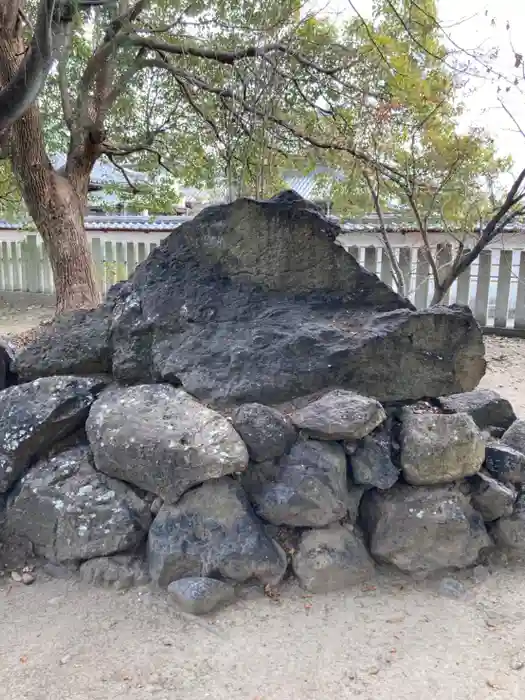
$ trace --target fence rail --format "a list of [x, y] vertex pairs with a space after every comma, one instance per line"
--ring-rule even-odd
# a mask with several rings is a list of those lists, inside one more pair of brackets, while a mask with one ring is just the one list
[[[496, 329], [525, 330], [525, 234], [516, 234], [511, 239], [494, 241], [489, 248], [482, 252], [478, 259], [453, 285], [444, 302], [468, 304], [481, 326]], [[0, 291], [20, 291], [49, 294], [54, 292], [52, 271], [39, 235], [15, 231], [0, 231]], [[165, 236], [165, 232], [112, 231], [88, 233], [99, 281], [105, 292], [114, 283], [128, 278], [138, 264], [146, 258]], [[434, 290], [428, 264], [417, 235], [392, 234], [391, 241], [404, 279], [406, 294], [419, 309], [429, 305]], [[392, 287], [393, 279], [390, 262], [376, 234], [370, 232], [342, 234], [338, 242], [364, 266]], [[445, 270], [452, 260], [453, 246], [445, 234], [437, 234], [433, 241], [434, 252], [441, 270]]]

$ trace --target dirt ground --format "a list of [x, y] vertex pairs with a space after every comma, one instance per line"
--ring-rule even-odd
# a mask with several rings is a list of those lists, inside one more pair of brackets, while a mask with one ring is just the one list
[[[277, 601], [252, 591], [230, 608], [205, 619], [192, 619], [169, 606], [163, 597], [141, 588], [125, 593], [95, 589], [71, 580], [50, 579], [38, 571], [35, 584], [26, 587], [5, 576], [0, 582], [0, 697], [9, 700], [302, 700], [485, 700], [522, 699], [525, 695], [525, 595], [525, 564], [497, 562], [464, 576], [456, 597], [444, 594], [441, 582], [414, 583], [397, 576], [381, 573], [366, 586], [338, 594], [307, 596], [295, 586], [285, 584]], [[525, 378], [525, 341], [490, 337], [487, 341], [488, 371], [482, 386], [495, 388], [512, 401], [517, 413], [525, 418], [525, 392], [519, 390]], [[29, 296], [12, 307], [5, 296], [0, 298], [0, 336], [25, 331], [51, 314], [51, 304]]]

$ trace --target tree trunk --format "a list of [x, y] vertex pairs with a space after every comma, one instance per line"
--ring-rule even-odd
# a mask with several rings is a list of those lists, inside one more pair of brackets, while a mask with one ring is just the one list
[[[90, 172], [95, 159], [85, 158], [83, 163], [76, 162], [70, 177], [59, 175], [52, 167], [46, 152], [40, 114], [37, 106], [33, 105], [12, 127], [10, 138], [10, 154], [13, 170], [20, 186], [26, 206], [43, 240], [53, 271], [56, 293], [56, 312], [78, 308], [92, 308], [100, 302], [100, 293], [95, 276], [91, 253], [84, 226], [84, 216]], [[23, 54], [24, 47], [20, 40], [0, 36], [0, 74], [3, 81], [9, 80]]]

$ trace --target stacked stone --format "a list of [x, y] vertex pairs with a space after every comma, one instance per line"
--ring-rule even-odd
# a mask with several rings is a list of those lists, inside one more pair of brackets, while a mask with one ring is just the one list
[[334, 591], [372, 578], [376, 564], [388, 564], [415, 576], [474, 564], [483, 549], [494, 545], [521, 548], [525, 501], [521, 491], [525, 470], [525, 428], [502, 397], [476, 389], [486, 368], [482, 332], [468, 308], [456, 306], [418, 310], [363, 267], [336, 242], [342, 229], [293, 192], [264, 202], [245, 199], [208, 209], [178, 228], [140, 264], [131, 279], [114, 287], [99, 308], [66, 314], [40, 329], [15, 358], [8, 344], [0, 354], [0, 532], [6, 541], [29, 540], [36, 554], [54, 564], [76, 567], [87, 581], [123, 587], [151, 580], [191, 612], [206, 612], [233, 599], [238, 586], [253, 580], [270, 589], [290, 574], [309, 591]]
[[0, 395], [1, 444], [0, 487], [4, 496], [3, 535], [28, 538], [37, 554], [53, 563], [78, 567], [88, 581], [126, 586], [151, 580], [192, 612], [206, 612], [234, 598], [235, 586], [252, 580], [273, 588], [290, 572], [310, 592], [335, 591], [369, 580], [376, 564], [388, 564], [416, 576], [473, 565], [485, 548], [496, 546], [523, 548], [525, 529], [525, 496], [520, 493], [525, 477], [525, 421], [517, 420], [509, 403], [492, 391], [479, 390], [409, 405], [387, 405], [347, 390], [333, 390], [297, 407], [276, 408], [257, 403], [243, 404], [226, 416], [206, 406], [181, 389], [165, 384], [116, 387], [103, 378], [70, 376], [40, 379], [4, 390]]

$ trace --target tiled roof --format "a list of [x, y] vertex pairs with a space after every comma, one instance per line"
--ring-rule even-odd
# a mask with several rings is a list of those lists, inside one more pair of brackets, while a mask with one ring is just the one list
[[[107, 214], [95, 214], [86, 216], [86, 229], [90, 231], [140, 231], [149, 232], [163, 231], [169, 232], [185, 221], [191, 220], [192, 216], [184, 215], [161, 216], [153, 217], [141, 215]], [[380, 233], [380, 228], [371, 216], [345, 222], [341, 224], [341, 228], [348, 233]], [[390, 217], [386, 223], [387, 232], [396, 233], [417, 233], [418, 229], [413, 223], [400, 221]], [[0, 220], [0, 230], [34, 230], [34, 226], [31, 222], [17, 223]], [[525, 233], [525, 224], [515, 223], [504, 229], [508, 233]], [[443, 229], [436, 226], [429, 228], [429, 233], [443, 233]], [[329, 217], [336, 222], [336, 217]]]
[[[182, 223], [191, 219], [191, 216], [164, 216], [152, 217], [137, 215], [111, 215], [88, 215], [85, 221], [86, 229], [90, 230], [111, 231], [109, 230], [122, 231], [170, 231]], [[23, 224], [4, 221], [0, 220], [0, 230], [30, 230], [34, 228], [31, 222], [26, 222]]]

